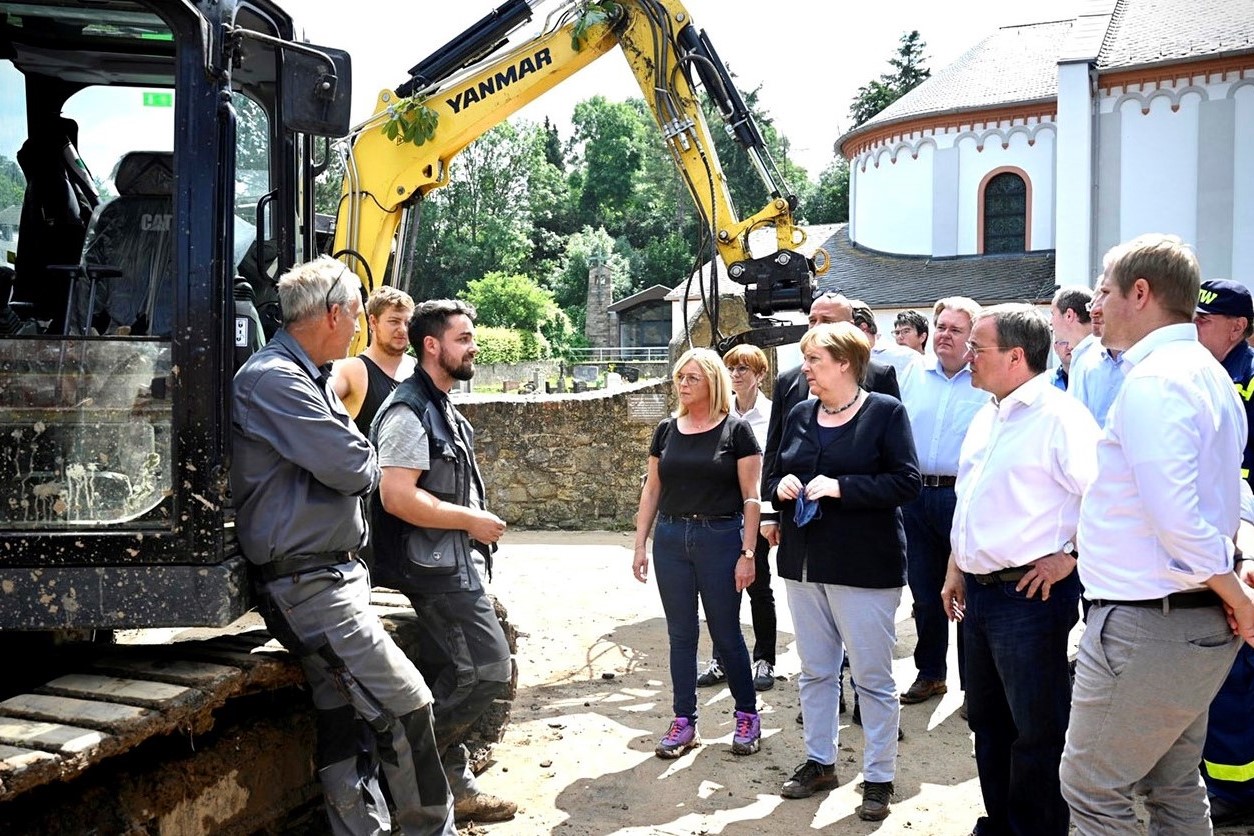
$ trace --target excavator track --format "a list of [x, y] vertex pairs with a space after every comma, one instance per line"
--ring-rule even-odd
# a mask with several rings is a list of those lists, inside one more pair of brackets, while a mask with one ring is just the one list
[[[271, 831], [290, 813], [316, 799], [319, 791], [313, 771], [314, 714], [299, 664], [261, 627], [235, 624], [217, 634], [160, 644], [102, 645], [68, 672], [0, 702], [0, 834], [247, 834]], [[415, 617], [403, 595], [377, 588], [371, 602], [403, 650], [410, 651]], [[466, 740], [477, 768], [482, 769], [508, 721], [513, 688]], [[516, 634], [499, 602], [496, 607], [513, 649]]]

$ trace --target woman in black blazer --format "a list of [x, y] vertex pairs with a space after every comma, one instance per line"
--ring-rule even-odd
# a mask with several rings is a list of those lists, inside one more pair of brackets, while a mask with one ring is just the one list
[[857, 814], [865, 820], [879, 820], [888, 815], [896, 758], [899, 705], [892, 667], [896, 612], [906, 580], [905, 541], [900, 506], [918, 495], [921, 483], [908, 417], [899, 400], [861, 389], [871, 347], [861, 331], [849, 323], [817, 325], [801, 339], [802, 371], [816, 398], [794, 405], [785, 421], [779, 450], [765, 481], [782, 519], [777, 572], [785, 581], [802, 667], [799, 685], [805, 730], [806, 760], [781, 789], [784, 797], [801, 798], [836, 785], [837, 711], [842, 654], [847, 650], [859, 699], [866, 743], [863, 757], [864, 797]]

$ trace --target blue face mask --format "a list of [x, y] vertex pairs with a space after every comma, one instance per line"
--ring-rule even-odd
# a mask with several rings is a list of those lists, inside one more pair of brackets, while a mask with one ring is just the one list
[[811, 500], [806, 497], [803, 491], [798, 497], [796, 501], [794, 513], [794, 522], [799, 527], [803, 527], [811, 521], [815, 519], [821, 518], [820, 500], [816, 499]]

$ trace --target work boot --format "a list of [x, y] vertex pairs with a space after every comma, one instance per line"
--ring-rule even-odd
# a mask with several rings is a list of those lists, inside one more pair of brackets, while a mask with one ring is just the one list
[[517, 804], [487, 793], [481, 792], [454, 802], [454, 820], [459, 823], [472, 821], [484, 823], [497, 822], [512, 819], [517, 811]]
[[890, 804], [894, 791], [893, 782], [868, 782], [864, 782], [863, 801], [856, 809], [859, 818], [865, 821], [880, 821], [887, 817], [890, 811]]
[[901, 694], [899, 699], [902, 704], [915, 704], [923, 702], [935, 696], [944, 695], [947, 691], [947, 683], [943, 680], [936, 680], [919, 677], [905, 693]]
[[792, 777], [783, 784], [780, 793], [784, 798], [800, 799], [809, 797], [818, 791], [831, 789], [839, 785], [835, 765], [824, 765], [809, 759], [796, 769]]

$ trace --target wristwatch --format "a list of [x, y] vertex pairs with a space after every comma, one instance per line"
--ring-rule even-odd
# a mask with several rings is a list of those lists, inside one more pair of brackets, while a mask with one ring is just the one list
[[1073, 558], [1078, 558], [1078, 550], [1073, 540], [1067, 540], [1060, 549], [1063, 554], [1070, 556]]
[[754, 558], [756, 555], [755, 551], [751, 549], [741, 549], [739, 556], [742, 558]]

